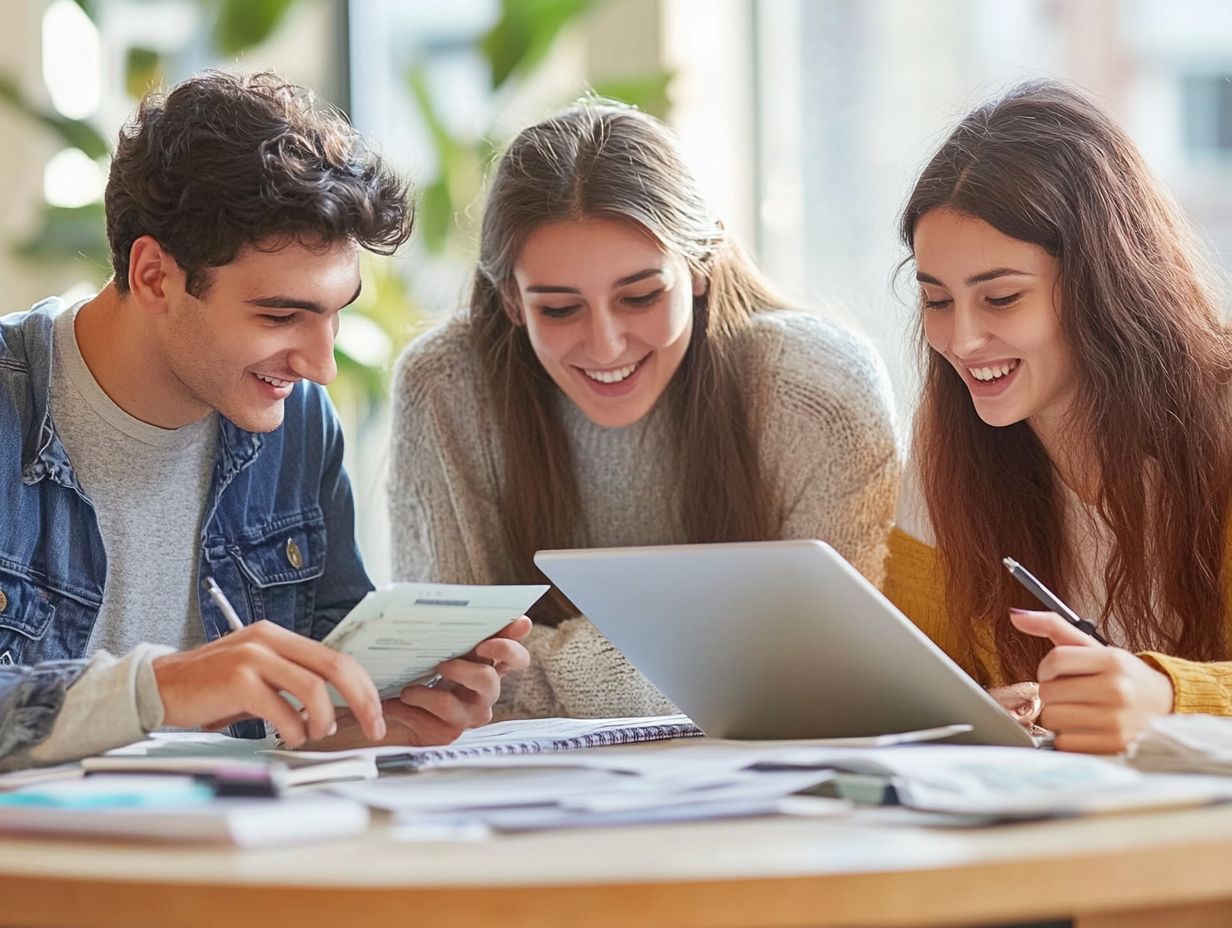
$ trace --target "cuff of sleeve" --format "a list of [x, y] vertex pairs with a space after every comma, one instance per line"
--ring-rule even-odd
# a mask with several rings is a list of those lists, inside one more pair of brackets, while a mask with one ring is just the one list
[[[156, 720], [161, 723], [163, 711], [151, 665], [153, 660], [174, 649], [143, 643], [119, 660], [104, 651], [96, 652], [79, 678], [67, 691], [64, 703], [49, 737], [29, 751], [29, 760], [36, 764], [56, 763], [101, 753], [107, 750], [143, 739], [149, 731], [144, 722]], [[153, 692], [154, 705], [142, 706], [138, 691], [143, 665], [147, 674], [147, 689]]]
[[161, 646], [147, 645], [139, 657], [136, 672], [135, 689], [138, 718], [142, 729], [148, 733], [162, 726], [165, 718], [165, 708], [159, 691], [156, 677], [152, 667], [154, 660], [169, 653], [173, 653], [174, 649]]
[[1143, 652], [1137, 655], [1151, 667], [1167, 675], [1172, 682], [1174, 695], [1173, 712], [1182, 713], [1201, 713], [1224, 716], [1232, 716], [1232, 664], [1197, 662], [1153, 652]]

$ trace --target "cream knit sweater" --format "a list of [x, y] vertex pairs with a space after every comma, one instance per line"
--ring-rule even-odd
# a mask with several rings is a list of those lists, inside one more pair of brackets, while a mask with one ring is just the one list
[[[760, 312], [745, 336], [742, 376], [752, 393], [750, 411], [759, 442], [764, 479], [771, 481], [785, 512], [780, 538], [823, 538], [879, 586], [900, 473], [889, 384], [883, 364], [865, 340], [805, 312], [775, 311]], [[501, 454], [498, 432], [484, 401], [480, 364], [471, 346], [467, 321], [460, 317], [417, 338], [400, 357], [395, 377], [390, 499], [394, 580], [487, 584], [509, 573], [498, 513]], [[622, 430], [598, 427], [560, 393], [559, 410], [572, 446], [587, 536], [596, 547], [687, 542], [674, 522], [673, 488], [668, 477], [670, 436], [662, 404], [641, 421]], [[675, 709], [583, 616], [554, 627], [536, 627], [527, 641], [532, 667], [505, 681], [497, 717], [610, 717], [662, 714]]]

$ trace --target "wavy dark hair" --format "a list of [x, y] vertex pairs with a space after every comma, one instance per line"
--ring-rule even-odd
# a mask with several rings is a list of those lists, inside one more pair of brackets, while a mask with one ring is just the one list
[[121, 129], [105, 192], [106, 221], [115, 285], [121, 294], [128, 292], [129, 256], [135, 239], [152, 235], [186, 273], [187, 291], [200, 298], [209, 287], [209, 268], [228, 264], [244, 246], [291, 239], [314, 245], [350, 240], [372, 251], [390, 254], [410, 237], [413, 219], [407, 185], [363, 141], [338, 109], [317, 103], [311, 90], [286, 82], [271, 71], [243, 75], [208, 70], [183, 82], [166, 94], [147, 94], [134, 118]]
[[[1174, 204], [1158, 185], [1131, 140], [1095, 102], [1068, 85], [1049, 81], [1024, 84], [966, 116], [923, 169], [900, 220], [902, 240], [910, 250], [919, 219], [931, 210], [946, 208], [980, 219], [1007, 236], [1042, 247], [1059, 261], [1060, 327], [1078, 362], [1072, 436], [1087, 443], [1099, 470], [1096, 508], [1116, 538], [1104, 575], [1107, 597], [1102, 618], [1116, 615], [1132, 649], [1155, 649], [1199, 661], [1227, 658], [1226, 603], [1222, 582], [1232, 460], [1232, 412], [1229, 402], [1232, 350], [1198, 251]], [[1048, 642], [1017, 633], [1005, 617], [1010, 606], [1038, 608], [1005, 573], [998, 556], [1012, 553], [1063, 596], [1072, 582], [1074, 553], [1066, 548], [1065, 515], [1057, 474], [1043, 446], [1026, 421], [998, 429], [981, 422], [959, 374], [922, 339], [926, 360], [922, 404], [915, 424], [914, 451], [944, 570], [948, 611], [960, 628], [975, 667], [998, 667], [1006, 680], [1032, 679]]]
[[[580, 506], [569, 445], [553, 403], [557, 388], [537, 359], [517, 310], [514, 264], [528, 235], [544, 222], [602, 216], [629, 221], [650, 234], [665, 249], [684, 258], [693, 274], [706, 278], [706, 293], [694, 299], [693, 336], [664, 397], [672, 415], [679, 510], [675, 515], [689, 542], [762, 540], [775, 537], [781, 523], [779, 505], [760, 473], [758, 448], [737, 366], [737, 338], [756, 312], [782, 304], [758, 270], [708, 210], [669, 130], [654, 118], [632, 108], [591, 98], [521, 132], [502, 155], [492, 178], [482, 225], [479, 259], [470, 297], [471, 328], [477, 352], [483, 359], [490, 405], [495, 410], [505, 456], [500, 516], [516, 582], [542, 576], [531, 560], [536, 549], [582, 546]], [[535, 620], [550, 625], [578, 611], [556, 590], [536, 607]]]

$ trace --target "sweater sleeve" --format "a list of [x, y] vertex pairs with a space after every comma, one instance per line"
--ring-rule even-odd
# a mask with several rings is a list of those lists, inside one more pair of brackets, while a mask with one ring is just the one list
[[153, 660], [173, 649], [144, 643], [119, 660], [104, 651], [97, 652], [88, 662], [58, 662], [27, 668], [22, 703], [4, 717], [3, 733], [8, 749], [0, 760], [0, 770], [55, 764], [90, 756], [140, 739], [163, 722], [163, 708], [152, 669]]
[[816, 538], [827, 542], [875, 585], [882, 586], [887, 536], [892, 519], [901, 470], [889, 377], [875, 350], [862, 338], [805, 313], [782, 313], [783, 337], [778, 355], [769, 365], [774, 380], [760, 438], [769, 477], [776, 482], [784, 508], [780, 532], [781, 538]]
[[1201, 713], [1223, 716], [1232, 716], [1232, 662], [1197, 662], [1153, 652], [1144, 652], [1137, 655], [1149, 665], [1167, 675], [1173, 684], [1174, 694], [1173, 711], [1179, 713]]
[[548, 717], [603, 718], [676, 714], [679, 710], [650, 683], [586, 618], [578, 616], [567, 620], [555, 627], [536, 626], [525, 643], [531, 656], [531, 664], [526, 670], [505, 679], [501, 699], [494, 713], [498, 719]]

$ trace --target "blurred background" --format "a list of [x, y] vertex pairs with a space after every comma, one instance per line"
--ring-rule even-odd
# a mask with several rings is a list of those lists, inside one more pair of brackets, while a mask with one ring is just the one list
[[388, 421], [385, 393], [393, 360], [413, 334], [460, 306], [474, 249], [485, 168], [512, 133], [590, 90], [634, 103], [671, 123], [715, 210], [787, 293], [808, 309], [837, 317], [872, 338], [890, 368], [905, 431], [917, 378], [911, 286], [892, 282], [902, 251], [896, 240], [896, 217], [915, 173], [963, 112], [1016, 81], [1040, 76], [1065, 77], [1097, 95], [1129, 131], [1191, 219], [1222, 271], [1232, 256], [1232, 8], [1225, 0], [927, 0], [348, 0], [24, 0], [6, 6], [7, 25], [0, 35], [0, 174], [8, 178], [0, 234], [0, 273], [6, 285], [6, 312], [24, 309], [46, 295], [88, 296], [109, 276], [101, 204], [108, 154], [118, 128], [147, 88], [169, 85], [204, 67], [274, 68], [337, 105], [415, 182], [419, 204], [418, 233], [400, 256], [365, 260], [363, 300], [344, 314], [338, 344], [340, 376], [331, 390], [348, 432], [348, 466], [355, 484], [361, 545], [374, 580], [389, 579], [385, 497]]

